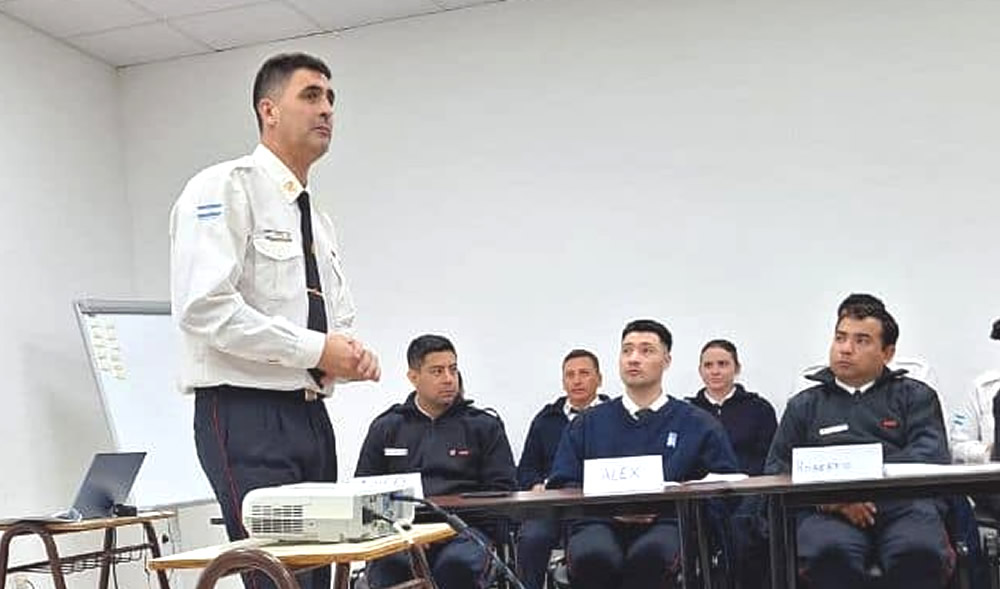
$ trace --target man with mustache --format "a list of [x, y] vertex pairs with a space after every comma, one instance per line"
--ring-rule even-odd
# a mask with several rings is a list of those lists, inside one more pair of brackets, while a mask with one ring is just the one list
[[[566, 426], [584, 411], [610, 399], [605, 395], [598, 395], [597, 390], [601, 385], [602, 379], [597, 356], [586, 349], [574, 349], [567, 354], [562, 364], [562, 383], [565, 394], [543, 408], [532, 420], [518, 467], [518, 485], [523, 490], [542, 490], [549, 475], [558, 445]], [[559, 543], [562, 525], [557, 519], [527, 519], [521, 524], [517, 545], [517, 559], [518, 575], [527, 589], [543, 589], [547, 569], [551, 552]]]
[[[220, 504], [229, 538], [235, 540], [247, 537], [241, 521], [241, 503], [251, 489], [308, 481], [335, 481], [337, 477], [335, 438], [323, 399], [334, 393], [334, 381], [379, 380], [380, 372], [376, 356], [350, 334], [356, 311], [340, 263], [340, 252], [331, 220], [314, 208], [306, 189], [310, 167], [327, 151], [332, 135], [334, 93], [330, 86], [330, 69], [320, 60], [304, 53], [274, 55], [261, 66], [253, 83], [252, 103], [261, 139], [253, 154], [206, 168], [189, 181], [170, 212], [172, 313], [181, 331], [181, 385], [195, 396], [194, 432], [199, 459]], [[328, 589], [331, 583], [329, 566], [298, 575], [303, 589]], [[262, 574], [244, 576], [245, 585], [254, 589], [274, 587]]]
[[[872, 443], [881, 443], [885, 462], [949, 463], [950, 458], [940, 404], [936, 392], [929, 386], [887, 366], [893, 357], [900, 328], [879, 298], [866, 294], [851, 294], [839, 307], [828, 367], [808, 377], [817, 384], [798, 393], [789, 401], [770, 449], [765, 468], [765, 474], [789, 473], [793, 447]], [[918, 589], [943, 588], [954, 567], [954, 555], [948, 543], [943, 517], [946, 508], [943, 501], [923, 499], [829, 504], [799, 516], [797, 535], [800, 568], [812, 589], [864, 586], [868, 559], [873, 556], [883, 569], [885, 586]]]
[[[512, 453], [501, 421], [495, 414], [478, 408], [460, 394], [460, 378], [455, 347], [447, 338], [437, 335], [423, 335], [413, 340], [407, 349], [408, 377], [414, 389], [403, 403], [394, 405], [380, 415], [372, 422], [361, 450], [355, 476], [365, 476], [421, 472], [424, 495], [430, 496], [482, 491], [514, 491], [516, 484]], [[448, 542], [428, 547], [427, 554], [433, 578], [439, 589], [486, 589], [492, 575], [489, 556], [468, 537], [462, 535]], [[412, 577], [408, 554], [401, 553], [370, 562], [366, 571], [372, 589], [401, 583]], [[470, 531], [488, 540], [493, 534], [493, 520], [486, 518], [467, 522], [474, 528]]]

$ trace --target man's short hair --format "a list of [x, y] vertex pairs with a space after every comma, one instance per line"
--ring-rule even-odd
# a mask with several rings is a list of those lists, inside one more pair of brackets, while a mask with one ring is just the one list
[[622, 341], [629, 333], [638, 332], [648, 332], [657, 334], [661, 342], [665, 347], [668, 352], [671, 351], [673, 341], [671, 333], [662, 323], [651, 319], [638, 319], [630, 322], [626, 325], [622, 333]]
[[267, 96], [273, 96], [281, 91], [295, 71], [302, 69], [308, 69], [324, 75], [327, 79], [331, 79], [331, 72], [327, 65], [320, 59], [309, 54], [299, 53], [283, 53], [271, 57], [261, 66], [256, 75], [253, 86], [252, 95], [252, 106], [257, 122], [259, 131], [263, 130], [263, 123], [258, 108], [260, 101]]
[[877, 319], [882, 327], [881, 339], [883, 347], [895, 345], [898, 340], [899, 334], [898, 325], [881, 300], [873, 295], [861, 293], [854, 293], [845, 298], [838, 307], [837, 316], [838, 324], [845, 316], [860, 320], [870, 317]]
[[597, 373], [600, 373], [599, 361], [596, 355], [588, 350], [582, 349], [572, 349], [564, 358], [563, 363], [563, 367], [565, 367], [566, 363], [571, 360], [577, 358], [589, 358], [593, 364], [594, 368]]
[[1000, 318], [993, 323], [991, 333], [991, 339], [996, 340], [1000, 340]]
[[449, 351], [456, 354], [455, 348], [450, 340], [443, 336], [430, 334], [425, 334], [414, 339], [409, 345], [407, 351], [407, 360], [409, 368], [413, 370], [420, 370], [426, 356], [432, 353]]

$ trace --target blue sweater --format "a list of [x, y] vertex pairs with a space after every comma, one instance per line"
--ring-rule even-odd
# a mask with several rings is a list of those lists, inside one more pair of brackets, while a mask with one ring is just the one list
[[610, 402], [604, 403], [579, 416], [567, 427], [557, 450], [547, 488], [581, 486], [583, 477], [583, 461], [589, 459], [661, 454], [663, 458], [664, 479], [668, 481], [683, 481], [701, 478], [710, 472], [723, 473], [739, 472], [739, 465], [724, 429], [711, 415], [681, 400], [671, 397], [663, 407], [638, 421], [629, 414], [619, 397]]
[[[517, 469], [518, 486], [524, 490], [529, 490], [536, 484], [544, 482], [548, 477], [551, 470], [553, 459], [564, 431], [569, 421], [564, 411], [566, 397], [562, 396], [544, 407], [532, 420]], [[598, 396], [604, 402], [610, 401], [608, 397], [602, 394]]]

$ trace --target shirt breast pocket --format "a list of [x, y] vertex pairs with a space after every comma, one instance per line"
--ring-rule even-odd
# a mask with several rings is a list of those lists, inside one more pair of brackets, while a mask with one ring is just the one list
[[301, 244], [293, 240], [280, 240], [265, 236], [254, 236], [253, 246], [257, 254], [255, 259], [256, 287], [265, 298], [275, 300], [286, 300], [305, 295], [305, 273]]

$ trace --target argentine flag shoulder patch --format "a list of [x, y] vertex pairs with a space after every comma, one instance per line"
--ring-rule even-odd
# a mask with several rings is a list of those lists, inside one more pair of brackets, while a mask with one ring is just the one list
[[221, 216], [223, 209], [222, 203], [208, 203], [208, 204], [197, 205], [196, 212], [197, 218], [200, 220], [209, 220]]

